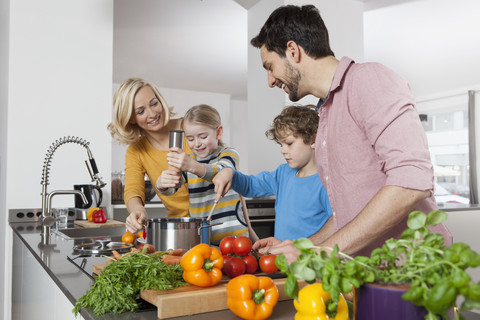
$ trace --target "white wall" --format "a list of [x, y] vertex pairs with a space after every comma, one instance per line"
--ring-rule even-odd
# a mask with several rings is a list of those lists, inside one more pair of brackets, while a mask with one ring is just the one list
[[[264, 170], [274, 170], [283, 160], [280, 156], [280, 152], [276, 144], [266, 138], [264, 133], [271, 123], [274, 118], [281, 110], [285, 104], [285, 94], [279, 90], [272, 90], [267, 86], [267, 72], [263, 69], [259, 50], [248, 44], [248, 112], [248, 128], [246, 134], [248, 137], [248, 152], [247, 165], [249, 174], [256, 174]], [[262, 0], [248, 11], [248, 42], [257, 35], [270, 13], [280, 6], [284, 5], [284, 1], [278, 0]]]
[[[7, 125], [8, 107], [8, 71], [9, 31], [9, 0], [0, 0], [0, 208], [0, 212], [5, 212], [6, 204], [6, 182], [7, 158]], [[0, 309], [5, 311], [0, 313], [0, 317], [6, 319], [5, 314], [6, 316], [10, 309], [5, 302], [10, 293], [10, 284], [5, 280], [11, 278], [10, 273], [11, 268], [8, 259], [2, 259], [6, 262], [0, 263], [0, 288], [4, 288], [0, 290]], [[0, 238], [0, 242], [7, 244], [11, 243], [11, 233], [6, 222], [5, 213], [0, 220], [0, 234], [4, 236]], [[2, 249], [5, 257], [11, 256], [11, 246], [4, 245]]]
[[400, 74], [408, 80], [416, 97], [420, 99], [425, 96], [446, 92], [480, 83], [480, 44], [479, 40], [480, 20], [480, 2], [476, 0], [460, 0], [456, 1], [442, 0], [409, 1], [403, 4], [365, 12], [364, 18], [365, 42], [365, 60], [381, 62]]
[[230, 124], [231, 130], [231, 146], [235, 148], [239, 153], [240, 157], [239, 166], [239, 170], [243, 172], [248, 172], [248, 160], [249, 156], [248, 135], [244, 133], [248, 130], [248, 105], [247, 101], [239, 100], [231, 100], [231, 106], [230, 110], [231, 114], [231, 120]]
[[[277, 145], [265, 137], [264, 133], [268, 128], [275, 116], [279, 114], [284, 106], [290, 104], [288, 97], [283, 91], [275, 88], [269, 89], [267, 82], [267, 74], [262, 66], [259, 49], [249, 46], [248, 53], [248, 167], [250, 175], [265, 170], [271, 171], [284, 162], [283, 158]], [[363, 4], [353, 0], [339, 0], [335, 1], [321, 0], [303, 1], [297, 0], [291, 1], [269, 0], [263, 0], [249, 10], [248, 15], [248, 40], [256, 36], [272, 11], [280, 6], [288, 4], [302, 5], [307, 4], [313, 4], [317, 7], [329, 30], [330, 44], [337, 58], [348, 56], [357, 60], [363, 60]], [[311, 95], [298, 102], [316, 104], [319, 100]]]
[[[3, 319], [9, 319], [11, 310], [11, 256], [12, 234], [7, 221], [9, 208], [41, 208], [41, 185], [42, 167], [47, 149], [57, 138], [68, 135], [81, 137], [91, 142], [90, 148], [96, 160], [100, 172], [109, 183], [111, 168], [111, 140], [106, 128], [111, 119], [113, 16], [113, 1], [79, 0], [66, 1], [58, 0], [17, 0], [13, 1], [3, 0], [1, 4], [2, 13], [1, 22], [1, 87], [0, 91], [1, 115], [1, 189], [0, 202], [3, 214], [0, 224], [6, 235], [1, 252], [6, 254], [2, 263], [0, 285], [3, 289]], [[84, 162], [87, 158], [86, 152], [81, 146], [69, 144], [60, 147], [54, 155], [51, 168], [49, 191], [57, 189], [72, 189], [74, 183], [91, 182]], [[73, 196], [60, 196], [53, 200], [53, 206], [73, 205]], [[110, 203], [109, 190], [104, 199], [105, 203]], [[6, 141], [6, 152], [3, 150]]]

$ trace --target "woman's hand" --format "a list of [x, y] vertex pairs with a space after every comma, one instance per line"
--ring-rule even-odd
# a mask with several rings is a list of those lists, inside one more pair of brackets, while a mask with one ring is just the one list
[[176, 172], [172, 170], [164, 170], [157, 180], [155, 185], [156, 187], [159, 191], [163, 191], [167, 189], [168, 188], [176, 188], [180, 183], [181, 179], [180, 175]]
[[143, 225], [147, 222], [148, 217], [145, 207], [140, 207], [142, 208], [138, 208], [134, 211], [132, 211], [126, 220], [126, 227], [129, 232], [134, 233], [138, 232], [138, 231], [143, 229]]
[[213, 178], [212, 182], [213, 182], [215, 186], [214, 190], [217, 195], [216, 201], [217, 201], [226, 194], [229, 190], [231, 186], [233, 177], [233, 169], [231, 168], [224, 168]]

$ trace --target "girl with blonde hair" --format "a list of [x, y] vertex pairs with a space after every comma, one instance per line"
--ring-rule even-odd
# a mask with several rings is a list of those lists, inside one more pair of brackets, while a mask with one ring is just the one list
[[[173, 147], [166, 157], [169, 164], [186, 174], [179, 176], [172, 170], [165, 170], [157, 181], [156, 187], [163, 194], [172, 196], [176, 195], [178, 188], [188, 184], [190, 196], [190, 216], [198, 218], [206, 218], [215, 204], [217, 196], [214, 191], [214, 185], [212, 181], [216, 174], [224, 168], [237, 169], [239, 160], [239, 153], [233, 148], [225, 146], [221, 139], [223, 132], [220, 115], [216, 109], [208, 105], [202, 104], [193, 107], [187, 111], [182, 122], [182, 127], [185, 133], [186, 140], [193, 154], [188, 154]], [[241, 235], [250, 236], [254, 240], [258, 239], [249, 222], [248, 215], [244, 201], [237, 192], [231, 190], [219, 200], [213, 213], [212, 218], [211, 243], [218, 245], [224, 236], [237, 236]]]
[[[169, 150], [169, 131], [174, 130], [180, 130], [182, 118], [172, 118], [175, 114], [158, 90], [154, 85], [143, 79], [137, 78], [130, 78], [121, 84], [116, 91], [113, 98], [113, 119], [108, 128], [113, 138], [122, 143], [129, 145], [125, 157], [125, 182], [124, 199], [129, 215], [126, 220], [127, 229], [131, 232], [135, 232], [143, 228], [142, 224], [149, 218], [145, 208], [145, 185], [144, 178], [146, 173], [152, 182], [157, 181], [163, 171], [168, 168], [167, 157]], [[166, 208], [168, 216], [173, 217], [188, 216], [189, 197], [188, 189], [185, 184], [172, 196], [168, 197], [156, 191]], [[186, 153], [191, 153], [187, 143], [184, 143]]]

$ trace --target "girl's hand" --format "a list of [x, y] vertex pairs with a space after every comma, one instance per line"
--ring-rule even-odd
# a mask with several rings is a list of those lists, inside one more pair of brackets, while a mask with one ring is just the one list
[[181, 149], [176, 147], [172, 147], [171, 149], [170, 147], [170, 152], [167, 153], [167, 161], [170, 166], [177, 168], [182, 171], [191, 172], [192, 172], [192, 164], [195, 160], [193, 159]]
[[172, 170], [164, 170], [157, 180], [156, 183], [156, 188], [161, 191], [163, 191], [168, 188], [173, 188], [177, 187], [180, 183], [181, 179], [180, 175], [176, 172]]

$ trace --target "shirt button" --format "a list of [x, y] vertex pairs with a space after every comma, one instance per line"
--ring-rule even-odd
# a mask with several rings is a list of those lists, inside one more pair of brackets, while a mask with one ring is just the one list
[[326, 141], [324, 140], [322, 143], [323, 147], [324, 146], [326, 145]]
[[325, 180], [328, 181], [328, 176], [327, 177], [326, 175]]
[[333, 211], [332, 214], [334, 216], [337, 214]]

